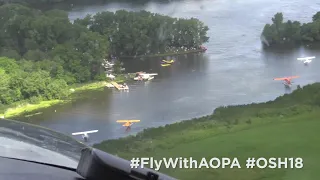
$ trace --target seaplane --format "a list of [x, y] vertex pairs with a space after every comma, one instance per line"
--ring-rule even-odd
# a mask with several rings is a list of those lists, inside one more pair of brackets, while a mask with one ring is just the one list
[[303, 61], [304, 64], [307, 65], [310, 63], [311, 63], [312, 59], [315, 59], [315, 56], [310, 57], [298, 58], [297, 59], [297, 60], [302, 61]]
[[161, 62], [161, 66], [164, 67], [170, 66], [176, 61], [174, 60], [162, 60]]
[[173, 64], [161, 63], [162, 68], [163, 67], [167, 67], [172, 65]]
[[133, 78], [135, 79], [133, 80], [141, 80], [139, 81], [144, 80], [151, 80], [155, 78], [153, 77], [159, 74], [155, 73], [150, 73], [150, 74], [143, 72], [137, 72], [137, 76]]
[[279, 80], [277, 81], [282, 80], [284, 85], [286, 86], [284, 87], [290, 88], [292, 84], [291, 80], [300, 77], [298, 76], [292, 76], [288, 77], [276, 78], [273, 79], [275, 80]]
[[87, 134], [91, 133], [95, 133], [99, 131], [97, 130], [91, 130], [91, 131], [77, 132], [71, 134], [74, 135], [82, 135], [82, 138], [85, 139], [83, 140], [87, 142], [89, 139], [89, 135]]
[[126, 127], [126, 131], [129, 131], [130, 130], [133, 123], [136, 123], [141, 121], [139, 120], [118, 120], [115, 122], [120, 123], [124, 123], [122, 126]]
[[174, 60], [162, 60], [163, 63], [171, 64], [175, 62]]

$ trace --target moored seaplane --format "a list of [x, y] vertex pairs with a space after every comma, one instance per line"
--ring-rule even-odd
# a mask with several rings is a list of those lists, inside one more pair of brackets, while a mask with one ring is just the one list
[[171, 65], [176, 61], [174, 60], [162, 60], [161, 62], [161, 66], [164, 67], [166, 67]]
[[137, 76], [133, 78], [135, 79], [133, 80], [151, 80], [155, 78], [153, 77], [159, 74], [155, 73], [150, 73], [150, 74], [143, 72], [137, 72]]
[[304, 61], [305, 66], [306, 65], [310, 63], [311, 63], [312, 59], [315, 59], [315, 56], [310, 57], [298, 58], [297, 59], [297, 60], [302, 61]]
[[163, 63], [171, 64], [175, 62], [174, 60], [162, 60]]
[[91, 130], [91, 131], [77, 132], [71, 134], [74, 135], [82, 135], [82, 138], [85, 139], [83, 140], [87, 142], [89, 139], [89, 135], [87, 134], [91, 133], [95, 133], [99, 131], [97, 130]]
[[141, 121], [139, 120], [118, 120], [115, 122], [120, 123], [124, 123], [122, 126], [126, 127], [126, 131], [129, 131], [130, 130], [133, 123], [136, 123]]
[[291, 80], [300, 77], [298, 76], [292, 76], [288, 77], [276, 78], [273, 79], [276, 80], [282, 80], [284, 85], [286, 85], [284, 86], [290, 88], [292, 84]]

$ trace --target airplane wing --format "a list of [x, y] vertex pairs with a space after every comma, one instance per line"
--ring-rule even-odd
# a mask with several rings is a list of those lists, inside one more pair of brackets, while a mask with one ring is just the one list
[[118, 120], [115, 122], [121, 123], [134, 122], [140, 122], [140, 120]]
[[305, 60], [314, 59], [316, 57], [314, 56], [310, 57], [306, 57], [302, 58], [297, 58], [297, 60], [302, 60], [300, 61]]
[[91, 130], [91, 131], [77, 132], [71, 134], [74, 135], [79, 135], [91, 133], [95, 133], [99, 131], [97, 130]]
[[292, 79], [300, 77], [298, 76], [290, 76], [290, 77], [276, 78], [273, 79], [275, 80], [279, 80]]
[[153, 76], [158, 75], [158, 73], [157, 73], [152, 73], [148, 75]]

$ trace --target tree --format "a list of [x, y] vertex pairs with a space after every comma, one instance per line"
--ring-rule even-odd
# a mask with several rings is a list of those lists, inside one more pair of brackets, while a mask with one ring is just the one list
[[305, 42], [315, 42], [320, 40], [320, 12], [318, 12], [313, 16], [312, 20], [314, 21], [307, 23], [302, 24], [300, 23], [301, 22], [288, 20], [288, 21], [284, 23], [283, 21], [283, 17], [282, 13], [276, 13], [272, 19], [273, 24], [269, 25], [270, 24], [266, 24], [261, 35], [265, 38], [261, 40], [265, 43], [265, 41], [269, 43], [271, 45], [270, 46], [278, 44], [286, 44], [284, 45], [291, 44], [298, 45]]

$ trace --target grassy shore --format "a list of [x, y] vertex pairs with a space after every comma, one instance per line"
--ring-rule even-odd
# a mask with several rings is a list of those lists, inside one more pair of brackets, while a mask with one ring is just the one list
[[[16, 103], [6, 106], [2, 107], [0, 110], [0, 117], [11, 118], [17, 116], [37, 110], [50, 107], [51, 106], [59, 104], [67, 103], [80, 97], [73, 94], [80, 92], [92, 90], [97, 90], [105, 87], [108, 82], [111, 82], [111, 80], [107, 80], [105, 81], [94, 82], [82, 84], [77, 84], [70, 86], [70, 89], [73, 89], [72, 93], [68, 99], [60, 100], [56, 100], [40, 101], [42, 102], [36, 104], [32, 104], [27, 101], [16, 102]], [[129, 79], [124, 76], [126, 75], [118, 75], [114, 81], [118, 83], [122, 83], [125, 82], [130, 81]]]
[[[199, 160], [203, 157], [209, 158], [214, 157], [223, 157], [238, 158], [241, 165], [241, 169], [232, 169], [228, 168], [224, 169], [162, 169], [160, 171], [166, 173], [179, 179], [195, 179], [199, 177], [203, 179], [232, 180], [251, 180], [258, 179], [277, 180], [281, 179], [300, 180], [300, 179], [309, 180], [317, 179], [319, 169], [317, 165], [320, 159], [320, 145], [318, 142], [320, 123], [319, 119], [320, 115], [320, 84], [316, 83], [297, 90], [291, 94], [282, 96], [273, 101], [264, 103], [224, 107], [219, 108], [211, 115], [162, 127], [147, 129], [137, 135], [115, 140], [109, 140], [96, 145], [95, 147], [127, 159], [134, 157], [147, 157], [152, 156], [158, 159], [165, 157], [192, 157]], [[304, 159], [304, 169], [249, 169], [245, 168], [245, 158], [252, 157], [300, 157]]]
[[54, 105], [69, 102], [66, 100], [51, 100], [47, 101], [42, 101], [38, 104], [32, 104], [25, 102], [24, 103], [20, 102], [20, 104], [16, 106], [12, 106], [11, 108], [5, 109], [5, 112], [1, 114], [0, 113], [0, 117], [11, 118], [25, 113], [34, 111], [38, 109], [47, 108]]
[[198, 50], [194, 50], [184, 51], [182, 50], [178, 52], [169, 52], [158, 54], [147, 55], [135, 56], [122, 56], [119, 58], [136, 58], [149, 57], [147, 58], [156, 57], [172, 56], [187, 54], [196, 53], [203, 52], [203, 50], [199, 49]]

